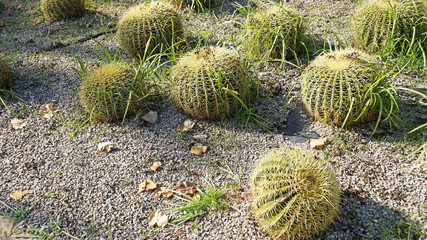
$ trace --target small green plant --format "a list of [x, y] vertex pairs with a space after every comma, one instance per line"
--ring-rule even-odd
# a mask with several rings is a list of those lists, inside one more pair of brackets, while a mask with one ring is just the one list
[[[170, 75], [171, 83], [171, 96], [176, 105], [183, 110], [186, 114], [199, 119], [219, 119], [231, 114], [243, 103], [247, 103], [249, 89], [248, 78], [248, 73], [243, 60], [236, 51], [221, 47], [206, 47], [206, 48], [195, 51], [181, 58], [176, 65], [172, 67]], [[239, 97], [239, 99], [230, 94], [230, 92]]]
[[308, 239], [326, 230], [334, 221], [339, 211], [340, 197], [339, 185], [337, 181], [334, 173], [329, 163], [315, 156], [307, 150], [278, 149], [269, 153], [260, 160], [255, 166], [251, 180], [252, 198], [253, 199], [252, 206], [255, 214], [255, 218], [264, 230], [274, 238], [281, 239]]
[[7, 89], [10, 87], [12, 79], [12, 75], [11, 70], [9, 64], [7, 60], [4, 56], [0, 56], [0, 89]]
[[283, 6], [273, 5], [269, 5], [257, 12], [251, 12], [250, 10], [244, 12], [246, 16], [245, 29], [245, 40], [242, 42], [244, 47], [250, 55], [256, 58], [261, 59], [273, 58], [274, 59], [284, 59], [296, 56], [296, 54], [301, 48], [306, 29], [303, 18], [299, 12], [293, 7], [287, 4]]
[[208, 12], [211, 6], [212, 1], [210, 0], [172, 0], [172, 3], [179, 6], [180, 7], [187, 6], [191, 9], [196, 9], [203, 12]]
[[95, 122], [108, 122], [122, 120], [127, 116], [134, 115], [143, 106], [143, 100], [146, 96], [147, 90], [145, 74], [141, 74], [140, 69], [136, 69], [124, 63], [113, 62], [100, 67], [87, 74], [80, 87], [80, 104]]
[[377, 126], [383, 112], [386, 112], [387, 119], [392, 119], [394, 112], [398, 109], [397, 104], [394, 98], [395, 94], [395, 90], [388, 80], [380, 63], [380, 60], [375, 57], [358, 50], [350, 49], [342, 50], [329, 51], [318, 57], [304, 70], [301, 76], [301, 90], [303, 103], [309, 114], [317, 120], [330, 124], [346, 126], [348, 125], [367, 121], [378, 115], [378, 119]]
[[86, 12], [83, 0], [41, 0], [41, 4], [40, 6], [46, 20], [51, 21], [59, 21], [64, 19], [68, 19], [77, 18], [83, 16]]
[[121, 46], [127, 54], [133, 57], [143, 59], [154, 53], [159, 53], [176, 47], [179, 42], [181, 42], [184, 37], [184, 28], [182, 22], [182, 18], [174, 8], [172, 5], [166, 3], [153, 1], [153, 2], [143, 3], [132, 8], [127, 11], [120, 20], [118, 24], [118, 30], [117, 35]]

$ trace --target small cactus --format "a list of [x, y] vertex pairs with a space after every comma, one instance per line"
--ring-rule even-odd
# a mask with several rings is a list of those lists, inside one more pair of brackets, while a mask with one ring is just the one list
[[47, 21], [59, 21], [65, 19], [69, 19], [81, 17], [85, 14], [85, 8], [83, 0], [41, 0], [41, 9]]
[[240, 106], [240, 102], [235, 97], [228, 93], [223, 88], [234, 91], [243, 102], [246, 102], [249, 90], [248, 83], [248, 74], [244, 62], [236, 51], [221, 47], [208, 47], [204, 49], [195, 51], [180, 59], [172, 68], [170, 76], [172, 84], [171, 93], [173, 101], [187, 114], [198, 119], [218, 119], [234, 112], [236, 108]]
[[151, 54], [167, 50], [180, 42], [184, 36], [184, 30], [181, 17], [173, 7], [172, 5], [161, 2], [147, 2], [134, 7], [127, 11], [120, 20], [118, 24], [118, 37], [121, 46], [127, 54], [133, 57], [147, 57]]
[[274, 238], [279, 239], [308, 239], [329, 228], [338, 214], [340, 207], [340, 193], [339, 186], [334, 173], [329, 163], [316, 157], [307, 150], [278, 149], [269, 153], [260, 160], [255, 166], [251, 180], [252, 202], [252, 207], [255, 214], [255, 218], [260, 224], [262, 229]]
[[387, 82], [386, 78], [379, 78], [383, 80], [378, 81], [381, 67], [377, 58], [360, 51], [349, 49], [328, 52], [316, 58], [303, 72], [301, 76], [301, 90], [303, 103], [309, 114], [317, 120], [330, 124], [341, 125], [348, 125], [356, 123], [364, 122], [371, 119], [377, 112], [377, 105], [368, 98], [369, 93], [374, 93], [380, 88], [386, 86]]
[[6, 58], [1, 56], [0, 57], [0, 89], [6, 89], [10, 87], [11, 80], [12, 76], [9, 64]]
[[351, 32], [353, 40], [358, 48], [374, 52], [384, 49], [389, 41], [393, 41], [402, 37], [409, 40], [412, 39], [413, 31], [414, 26], [417, 30], [415, 37], [419, 37], [427, 31], [427, 5], [420, 0], [367, 0], [355, 9], [351, 19]]
[[246, 35], [248, 38], [243, 43], [246, 50], [253, 56], [261, 59], [270, 58], [288, 58], [294, 56], [295, 53], [299, 51], [304, 37], [306, 28], [303, 19], [298, 10], [289, 5], [281, 6], [272, 5], [260, 11], [249, 14], [246, 23]]
[[80, 103], [85, 110], [95, 122], [108, 122], [120, 120], [127, 116], [133, 115], [140, 109], [143, 104], [142, 98], [145, 96], [146, 91], [145, 80], [139, 76], [135, 69], [125, 64], [113, 62], [98, 68], [89, 73], [80, 86]]

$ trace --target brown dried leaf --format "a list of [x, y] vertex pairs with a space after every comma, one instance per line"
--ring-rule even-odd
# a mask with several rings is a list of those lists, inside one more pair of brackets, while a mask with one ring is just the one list
[[196, 175], [197, 173], [197, 172], [189, 170], [190, 169], [185, 169], [188, 173], [192, 175]]
[[326, 137], [322, 139], [310, 139], [310, 145], [312, 149], [315, 149], [320, 150], [326, 145], [329, 140], [328, 137]]
[[10, 8], [8, 9], [7, 10], [3, 12], [3, 16], [5, 17], [9, 17], [10, 16], [10, 12], [11, 12]]
[[23, 190], [25, 191], [20, 190], [16, 190], [18, 191], [15, 191], [11, 193], [10, 194], [10, 198], [14, 199], [15, 200], [19, 200], [23, 197], [30, 194], [33, 194], [33, 191]]
[[153, 163], [153, 165], [149, 168], [153, 171], [157, 171], [161, 166], [162, 165], [160, 161], [157, 161]]
[[117, 147], [118, 146], [114, 143], [110, 142], [102, 142], [104, 143], [99, 143], [97, 147], [97, 148], [99, 152], [104, 152], [106, 153], [111, 152], [112, 149]]
[[195, 184], [189, 181], [182, 181], [177, 188], [177, 190], [183, 193], [189, 195], [193, 195], [196, 191], [197, 193], [197, 189], [195, 189]]
[[53, 117], [56, 112], [57, 114], [58, 110], [54, 110], [53, 106], [50, 104], [44, 104], [40, 107], [39, 112], [39, 114], [43, 117], [47, 119], [49, 119]]
[[192, 155], [193, 154], [198, 156], [203, 154], [201, 153], [206, 153], [208, 148], [207, 146], [192, 146], [191, 151]]
[[14, 120], [13, 118], [9, 124], [9, 127], [10, 129], [21, 130], [26, 126], [28, 125], [26, 119], [22, 119], [14, 118]]
[[5, 23], [4, 22], [0, 22], [0, 27], [4, 27], [5, 25]]
[[150, 190], [151, 191], [156, 189], [157, 188], [157, 184], [153, 182], [153, 181], [149, 179], [145, 179], [142, 183], [139, 184], [139, 192], [137, 193], [142, 193], [142, 192]]
[[173, 186], [171, 185], [168, 186], [170, 187], [161, 187], [156, 189], [155, 191], [158, 197], [163, 197], [167, 199], [171, 198], [173, 196], [173, 192], [169, 190], [173, 190]]
[[184, 121], [184, 123], [178, 126], [177, 131], [184, 133], [186, 132], [190, 132], [194, 131], [195, 123], [194, 121], [188, 119]]
[[153, 227], [156, 225], [160, 227], [163, 227], [167, 225], [168, 221], [168, 216], [162, 212], [158, 210], [154, 210], [156, 211], [151, 212], [147, 220], [148, 220], [148, 222], [149, 226]]

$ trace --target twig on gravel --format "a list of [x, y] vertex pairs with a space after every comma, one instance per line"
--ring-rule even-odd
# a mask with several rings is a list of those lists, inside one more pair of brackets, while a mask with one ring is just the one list
[[109, 33], [113, 33], [117, 32], [117, 29], [111, 29], [113, 30], [106, 31], [91, 35], [88, 36], [80, 39], [77, 41], [80, 43], [93, 39], [98, 37]]

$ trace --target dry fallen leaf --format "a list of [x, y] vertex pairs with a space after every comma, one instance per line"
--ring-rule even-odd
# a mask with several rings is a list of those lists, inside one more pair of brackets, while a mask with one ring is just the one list
[[9, 127], [10, 129], [21, 130], [26, 126], [28, 125], [26, 119], [22, 119], [14, 118], [14, 120], [13, 118], [9, 124]]
[[162, 212], [158, 210], [154, 210], [156, 211], [151, 212], [147, 220], [148, 220], [148, 222], [149, 226], [153, 227], [156, 225], [160, 227], [163, 227], [167, 225], [168, 221], [168, 216]]
[[320, 150], [326, 145], [329, 140], [328, 137], [326, 137], [322, 139], [310, 139], [310, 145], [312, 149], [315, 149]]
[[163, 197], [167, 199], [171, 198], [173, 196], [173, 192], [169, 190], [173, 190], [173, 186], [171, 185], [168, 187], [163, 187], [165, 186], [156, 189], [155, 191], [158, 197]]
[[11, 12], [10, 8], [8, 9], [7, 10], [3, 12], [3, 16], [5, 17], [9, 17], [10, 16], [10, 12]]
[[0, 22], [0, 27], [4, 27], [5, 25], [5, 23], [4, 22]]
[[106, 153], [111, 152], [112, 149], [117, 147], [118, 146], [114, 143], [110, 142], [102, 142], [104, 143], [99, 143], [97, 147], [97, 148], [99, 152], [104, 152]]
[[20, 190], [16, 190], [18, 191], [15, 191], [10, 194], [10, 198], [14, 199], [15, 200], [19, 200], [23, 197], [30, 194], [33, 194], [33, 191], [29, 191], [25, 190], [24, 191]]
[[206, 153], [208, 148], [207, 146], [192, 146], [191, 151], [192, 154], [200, 156], [198, 155], [202, 155], [202, 153]]
[[197, 173], [197, 172], [186, 169], [185, 169], [188, 173], [192, 175], [196, 175]]
[[53, 106], [50, 104], [44, 104], [40, 107], [39, 112], [39, 114], [43, 117], [47, 119], [49, 119], [53, 117], [56, 112], [58, 112], [58, 110], [54, 110]]
[[143, 120], [152, 124], [153, 124], [157, 121], [158, 117], [158, 113], [154, 111], [150, 111], [150, 112], [143, 116], [142, 117]]
[[137, 193], [142, 193], [142, 192], [150, 190], [151, 192], [151, 190], [155, 190], [157, 188], [157, 184], [153, 182], [153, 181], [149, 179], [145, 179], [142, 183], [139, 184], [139, 192]]
[[149, 168], [153, 171], [157, 171], [160, 167], [162, 165], [160, 161], [155, 161], [157, 162], [154, 162], [152, 166]]
[[195, 184], [189, 181], [182, 181], [177, 188], [177, 190], [183, 193], [189, 195], [193, 195], [196, 191], [197, 193], [197, 189], [195, 189]]
[[184, 133], [186, 132], [190, 132], [194, 131], [195, 123], [194, 121], [188, 119], [184, 121], [184, 123], [178, 126], [177, 131]]

